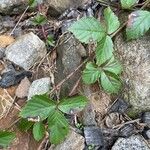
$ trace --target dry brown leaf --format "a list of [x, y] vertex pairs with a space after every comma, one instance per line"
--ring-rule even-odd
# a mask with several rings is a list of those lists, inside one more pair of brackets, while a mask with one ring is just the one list
[[6, 89], [8, 90], [0, 88], [0, 119], [7, 115], [7, 114], [12, 106], [14, 101], [13, 97], [12, 97], [15, 93], [15, 87], [11, 87], [11, 88]]
[[5, 48], [6, 47], [15, 41], [15, 40], [12, 36], [6, 35], [0, 35], [0, 47]]

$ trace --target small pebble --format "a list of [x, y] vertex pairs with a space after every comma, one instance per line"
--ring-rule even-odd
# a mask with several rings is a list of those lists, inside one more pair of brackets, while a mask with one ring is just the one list
[[20, 83], [17, 89], [16, 88], [16, 93], [15, 93], [18, 98], [24, 98], [28, 96], [28, 94], [29, 88], [31, 84], [27, 77], [25, 77]]
[[28, 96], [28, 100], [30, 100], [32, 96], [37, 95], [45, 94], [46, 93], [50, 90], [51, 82], [49, 77], [45, 77], [45, 78], [38, 79], [32, 82], [31, 87], [30, 85]]

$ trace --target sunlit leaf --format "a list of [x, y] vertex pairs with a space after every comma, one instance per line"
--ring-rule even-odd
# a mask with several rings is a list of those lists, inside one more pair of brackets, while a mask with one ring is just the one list
[[35, 140], [38, 141], [42, 139], [44, 137], [45, 133], [45, 127], [43, 123], [41, 122], [36, 122], [33, 127], [33, 135]]
[[82, 75], [83, 82], [87, 84], [91, 84], [96, 82], [100, 76], [101, 70], [100, 72], [100, 68], [99, 70], [96, 65], [91, 62], [90, 62], [86, 64], [86, 67], [83, 72]]
[[106, 64], [102, 67], [103, 71], [107, 71], [115, 74], [120, 74], [122, 71], [122, 67], [120, 63], [119, 64], [118, 60], [116, 60], [113, 56], [112, 58], [108, 60]]
[[120, 24], [119, 20], [118, 19], [118, 18], [110, 8], [111, 7], [109, 7], [105, 9], [104, 12], [104, 16], [106, 23], [107, 29], [107, 33], [110, 34], [114, 32], [119, 28]]
[[69, 31], [70, 31], [74, 34], [76, 38], [82, 42], [87, 43], [98, 41], [100, 41], [105, 35], [106, 34], [103, 27], [101, 26], [100, 22], [96, 19], [92, 17], [88, 17], [86, 18], [82, 18], [76, 22], [74, 23], [73, 24], [69, 29]]
[[60, 111], [56, 110], [48, 117], [48, 126], [50, 130], [50, 142], [54, 144], [58, 144], [64, 140], [69, 131], [69, 126], [68, 122], [65, 117]]
[[36, 117], [39, 116], [41, 120], [42, 120], [46, 119], [49, 115], [51, 111], [53, 111], [56, 107], [56, 103], [48, 98], [47, 96], [43, 95], [35, 95], [37, 96], [33, 96], [27, 103], [23, 108], [21, 112], [20, 111], [20, 116], [24, 118]]
[[58, 107], [63, 113], [72, 114], [72, 113], [80, 111], [86, 106], [87, 102], [88, 102], [86, 97], [84, 96], [75, 96], [77, 97], [65, 98], [67, 99], [62, 99], [58, 105]]
[[113, 43], [110, 37], [108, 36], [104, 37], [98, 44], [96, 50], [96, 61], [97, 65], [101, 65], [102, 64], [112, 57], [113, 53]]
[[116, 93], [120, 90], [121, 86], [121, 83], [117, 75], [107, 72], [102, 72], [101, 75], [101, 81], [100, 79], [101, 83], [101, 84], [103, 88], [106, 92], [112, 93]]

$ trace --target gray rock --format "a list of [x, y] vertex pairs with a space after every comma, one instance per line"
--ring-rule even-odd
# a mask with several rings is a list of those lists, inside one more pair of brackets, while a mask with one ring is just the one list
[[121, 34], [117, 36], [114, 42], [115, 44], [116, 53], [117, 53], [124, 67], [124, 71], [123, 78], [126, 83], [126, 91], [124, 94], [125, 99], [128, 99], [130, 103], [133, 107], [133, 110], [141, 110], [139, 111], [146, 110], [150, 110], [150, 63], [150, 35], [146, 35], [143, 37], [139, 39], [130, 41], [128, 42], [124, 39], [122, 34]]
[[150, 150], [149, 146], [147, 144], [144, 140], [143, 137], [142, 137], [138, 135], [133, 135], [135, 136], [132, 136], [128, 138], [119, 138], [115, 143], [111, 150]]
[[26, 70], [29, 70], [35, 63], [43, 58], [46, 54], [46, 50], [45, 43], [37, 36], [33, 33], [31, 32], [27, 34], [22, 36], [19, 38], [13, 43], [7, 47], [5, 52], [6, 56], [6, 60], [7, 59], [18, 65]]
[[28, 1], [29, 0], [0, 0], [0, 13], [7, 14], [11, 13], [12, 15], [12, 13], [17, 14], [21, 11], [23, 11], [27, 5]]
[[78, 7], [87, 2], [89, 0], [47, 0], [48, 3], [50, 7], [49, 12], [50, 15], [55, 16], [59, 15], [65, 11], [65, 10], [70, 8], [71, 7]]
[[46, 78], [43, 78], [33, 81], [29, 89], [28, 98], [28, 100], [30, 100], [32, 96], [37, 95], [45, 94], [46, 93], [50, 90], [50, 82], [51, 84], [50, 79], [49, 77], [44, 77]]
[[66, 137], [65, 141], [60, 144], [56, 146], [52, 145], [49, 150], [83, 150], [85, 145], [84, 144], [84, 137], [77, 133], [72, 130], [71, 130], [67, 137]]
[[84, 133], [87, 146], [88, 145], [96, 146], [96, 147], [100, 148], [104, 146], [104, 142], [103, 139], [104, 141], [103, 136], [101, 130], [101, 129], [95, 126], [91, 126], [87, 127], [84, 127]]
[[[84, 47], [79, 43], [77, 39], [76, 39], [69, 33], [68, 33], [64, 35], [60, 41], [61, 44], [58, 46], [57, 51], [57, 61], [56, 59], [57, 72], [55, 75], [55, 83], [57, 84], [61, 81], [66, 78], [66, 76], [70, 74], [72, 72], [80, 65], [82, 58], [80, 51], [85, 51]], [[81, 76], [80, 71], [77, 71], [73, 76], [62, 85], [61, 90], [60, 96], [63, 97], [68, 96], [74, 86], [78, 80]]]

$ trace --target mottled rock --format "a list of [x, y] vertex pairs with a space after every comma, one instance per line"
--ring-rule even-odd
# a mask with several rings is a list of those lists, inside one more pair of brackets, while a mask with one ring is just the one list
[[133, 107], [134, 113], [135, 111], [136, 110], [141, 110], [139, 111], [146, 110], [150, 110], [150, 66], [149, 68], [150, 64], [150, 35], [146, 35], [137, 40], [127, 41], [124, 39], [122, 34], [121, 34], [117, 36], [114, 42], [116, 51], [117, 54], [124, 67], [124, 71], [123, 78], [126, 83], [126, 91], [124, 94], [125, 99], [128, 99], [130, 103]]
[[95, 147], [102, 148], [104, 145], [103, 137], [101, 129], [95, 126], [90, 126], [88, 127], [84, 127], [84, 133], [87, 146], [88, 145], [97, 146]]
[[139, 135], [135, 135], [133, 136], [132, 136], [128, 138], [119, 138], [115, 143], [111, 150], [150, 150], [150, 149], [146, 142], [144, 141], [143, 137], [142, 137]]
[[50, 148], [50, 150], [83, 150], [85, 145], [84, 146], [85, 139], [84, 141], [84, 137], [77, 133], [72, 130], [71, 130], [67, 137], [66, 137], [65, 141], [64, 141], [60, 144], [56, 146], [52, 145]]
[[28, 0], [0, 0], [0, 13], [7, 14], [11, 13], [12, 15], [12, 13], [17, 14], [19, 14], [19, 12], [23, 11], [27, 5], [28, 4]]
[[50, 90], [50, 82], [51, 84], [50, 79], [49, 77], [44, 77], [46, 78], [43, 78], [33, 81], [29, 89], [28, 98], [28, 100], [30, 100], [32, 96], [37, 95], [45, 94], [46, 93]]
[[67, 9], [69, 9], [71, 7], [78, 7], [82, 5], [88, 1], [89, 0], [62, 0], [64, 1], [60, 0], [47, 0], [48, 3], [50, 7], [49, 10], [49, 14], [53, 16], [55, 16], [59, 15]]
[[[57, 84], [64, 79], [71, 73], [80, 65], [82, 58], [81, 54], [80, 56], [80, 51], [84, 50], [85, 51], [84, 47], [80, 44], [78, 40], [73, 37], [70, 33], [66, 33], [60, 40], [60, 44], [61, 43], [57, 48], [57, 58], [56, 63], [57, 69], [57, 73], [55, 73], [55, 83]], [[60, 96], [63, 97], [68, 96], [71, 91], [76, 83], [79, 79], [81, 76], [79, 69], [73, 76], [62, 85], [61, 90]]]
[[6, 48], [6, 53], [5, 51], [6, 57], [7, 59], [18, 65], [26, 70], [29, 70], [36, 62], [40, 60], [44, 57], [46, 53], [46, 49], [45, 44], [42, 40], [40, 40], [38, 36], [37, 37], [34, 33], [30, 32], [30, 33], [24, 35], [19, 38], [13, 43]]
[[27, 77], [25, 77], [20, 83], [16, 90], [16, 96], [20, 98], [24, 98], [28, 96], [28, 93], [30, 85], [31, 84]]

